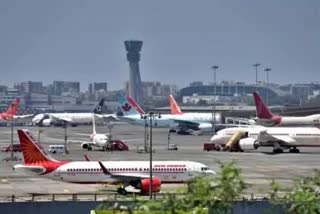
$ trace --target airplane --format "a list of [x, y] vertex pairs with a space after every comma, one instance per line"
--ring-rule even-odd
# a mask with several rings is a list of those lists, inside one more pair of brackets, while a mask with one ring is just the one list
[[116, 148], [119, 150], [128, 150], [128, 146], [123, 142], [117, 139], [115, 143], [112, 139], [112, 138], [111, 134], [105, 134], [97, 133], [96, 130], [95, 118], [93, 115], [92, 117], [93, 130], [92, 134], [79, 134], [77, 135], [82, 135], [89, 136], [90, 140], [91, 141], [82, 141], [68, 140], [68, 143], [81, 143], [81, 148], [90, 151], [92, 150], [92, 147], [95, 147], [103, 149], [104, 151], [111, 150]]
[[289, 149], [289, 153], [297, 153], [301, 152], [296, 147], [320, 147], [320, 129], [315, 127], [272, 127], [254, 126], [252, 127], [238, 127], [226, 128], [219, 131], [214, 135], [212, 137], [210, 141], [212, 143], [222, 147], [222, 149], [234, 151], [246, 151], [258, 149], [260, 147], [273, 147], [273, 153], [282, 153], [284, 149]]
[[[212, 127], [211, 123], [212, 118], [212, 114], [206, 113], [179, 113], [177, 114], [161, 114], [160, 117], [155, 117], [155, 127], [169, 127], [171, 132], [176, 132], [179, 134], [183, 134], [196, 133], [196, 134], [205, 132], [212, 131]], [[149, 120], [145, 121], [142, 116], [145, 113], [141, 107], [136, 103], [134, 99], [129, 96], [125, 97], [121, 96], [119, 100], [120, 106], [123, 116], [119, 116], [119, 118], [132, 124], [137, 125], [145, 125], [145, 124], [149, 125]], [[215, 121], [221, 120], [220, 114], [215, 114]], [[195, 132], [198, 131], [198, 133]]]
[[[171, 114], [176, 116], [173, 119], [176, 124], [177, 122], [179, 129], [186, 132], [193, 131], [208, 132], [212, 132], [212, 122], [215, 124], [213, 128], [219, 127], [215, 125], [221, 124], [221, 114], [219, 113], [215, 113], [214, 115], [211, 113], [186, 113], [182, 112], [179, 106], [176, 101], [172, 95], [169, 95], [168, 99], [169, 99]], [[214, 116], [214, 120], [213, 122], [213, 118]]]
[[60, 161], [53, 158], [42, 149], [37, 143], [34, 138], [27, 130], [17, 129], [20, 144], [22, 149], [24, 164], [18, 164], [13, 167], [14, 170], [23, 170], [27, 172], [52, 179], [58, 180], [71, 183], [88, 184], [95, 184], [99, 183], [112, 184], [121, 184], [117, 191], [121, 194], [127, 194], [126, 187], [131, 186], [137, 190], [142, 194], [148, 193], [150, 181], [151, 183], [153, 192], [159, 192], [162, 183], [183, 183], [188, 181], [195, 176], [204, 175], [215, 175], [215, 171], [211, 170], [205, 165], [201, 163], [189, 161], [153, 161], [152, 166], [153, 176], [151, 181], [149, 177], [149, 171], [150, 161], [91, 161], [86, 157], [86, 161]]
[[101, 119], [113, 120], [117, 120], [117, 118], [115, 114], [101, 114], [103, 105], [104, 105], [104, 99], [101, 99], [101, 100], [91, 113], [45, 113], [37, 114], [32, 120], [33, 124], [45, 126], [50, 126], [53, 124], [64, 122], [74, 125], [76, 125], [80, 123], [88, 123], [92, 122], [92, 119], [93, 115], [98, 118]]
[[20, 102], [20, 100], [19, 98], [15, 98], [15, 99], [8, 108], [6, 112], [1, 112], [0, 115], [0, 122], [7, 122], [11, 120], [12, 118], [13, 120], [20, 119], [27, 119], [32, 117], [33, 115], [34, 114], [22, 115], [16, 115], [17, 110]]
[[260, 125], [267, 126], [319, 126], [320, 124], [320, 114], [315, 114], [307, 116], [283, 116], [275, 114], [273, 114], [265, 104], [260, 96], [257, 92], [253, 92], [253, 95], [256, 107], [256, 114], [258, 116], [254, 119], [253, 123]]

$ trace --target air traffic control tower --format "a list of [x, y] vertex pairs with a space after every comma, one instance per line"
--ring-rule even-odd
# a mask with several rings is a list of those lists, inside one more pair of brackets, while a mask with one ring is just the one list
[[142, 41], [132, 40], [128, 40], [124, 42], [127, 53], [127, 59], [129, 62], [130, 71], [129, 76], [129, 96], [133, 97], [138, 103], [141, 101], [142, 95], [142, 88], [140, 72], [139, 68], [140, 54], [143, 42]]

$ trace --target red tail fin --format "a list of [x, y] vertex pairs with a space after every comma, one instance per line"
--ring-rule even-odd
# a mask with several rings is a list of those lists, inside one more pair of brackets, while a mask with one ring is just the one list
[[127, 95], [127, 99], [130, 104], [141, 114], [145, 114], [144, 110], [140, 107], [132, 97], [128, 96]]
[[171, 112], [171, 114], [182, 114], [182, 112], [179, 106], [176, 102], [176, 101], [172, 95], [169, 95], [168, 99], [169, 99], [170, 106]]
[[8, 108], [6, 112], [5, 113], [9, 115], [15, 115], [17, 111], [20, 100], [19, 98], [16, 98], [11, 104]]
[[38, 164], [50, 161], [58, 162], [54, 159], [43, 150], [43, 148], [36, 143], [36, 141], [32, 135], [26, 130], [17, 130], [22, 151], [24, 159], [25, 164], [31, 164], [36, 163]]
[[258, 118], [267, 119], [271, 119], [273, 115], [270, 111], [269, 109], [264, 103], [262, 99], [258, 93], [257, 92], [253, 92], [254, 99], [256, 107], [256, 113]]

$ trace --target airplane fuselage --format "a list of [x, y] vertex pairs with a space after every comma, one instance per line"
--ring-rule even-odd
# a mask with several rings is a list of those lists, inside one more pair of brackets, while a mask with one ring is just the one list
[[[280, 139], [288, 139], [288, 146], [296, 146], [307, 147], [320, 146], [320, 129], [313, 127], [289, 127], [291, 128], [283, 127], [250, 127], [246, 128], [244, 127], [242, 128], [227, 128], [219, 131], [211, 138], [211, 142], [223, 145], [238, 131], [247, 133], [247, 137], [255, 139], [260, 142], [260, 146], [269, 146], [281, 141]], [[260, 132], [265, 132], [268, 134], [259, 136]], [[284, 145], [287, 143], [283, 142], [281, 143]]]
[[[132, 176], [138, 179], [145, 178], [149, 178], [149, 161], [106, 161], [102, 162], [111, 175], [104, 174], [97, 161], [76, 161], [74, 162], [69, 162], [64, 164], [53, 171], [48, 173], [38, 173], [52, 179], [73, 183], [84, 183], [88, 184], [93, 183], [121, 183], [132, 180]], [[200, 163], [187, 161], [153, 161], [153, 177], [156, 177], [160, 179], [162, 183], [182, 183], [188, 181], [192, 178], [197, 175], [208, 173], [208, 171], [215, 173], [210, 171], [206, 165]], [[22, 170], [23, 166], [21, 166]]]

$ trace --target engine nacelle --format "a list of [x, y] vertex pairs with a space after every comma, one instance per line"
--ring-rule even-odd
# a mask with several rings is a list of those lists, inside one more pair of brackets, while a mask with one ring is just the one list
[[257, 149], [259, 146], [259, 145], [256, 139], [250, 138], [242, 138], [244, 139], [240, 139], [239, 144], [240, 149], [244, 151], [253, 150]]
[[42, 120], [42, 125], [45, 126], [51, 126], [52, 124], [52, 120], [49, 118], [47, 119]]
[[200, 123], [198, 129], [202, 131], [207, 131], [210, 130], [208, 131], [212, 130], [212, 124], [208, 123]]
[[82, 143], [81, 146], [81, 148], [86, 149], [86, 150], [91, 146], [87, 143]]
[[[136, 182], [135, 184], [130, 184], [136, 188], [141, 190], [141, 193], [148, 193], [149, 191], [150, 180], [149, 178], [145, 178], [145, 179], [140, 180], [140, 182]], [[152, 192], [160, 192], [161, 186], [161, 180], [158, 178], [154, 177], [153, 179], [152, 177]]]

